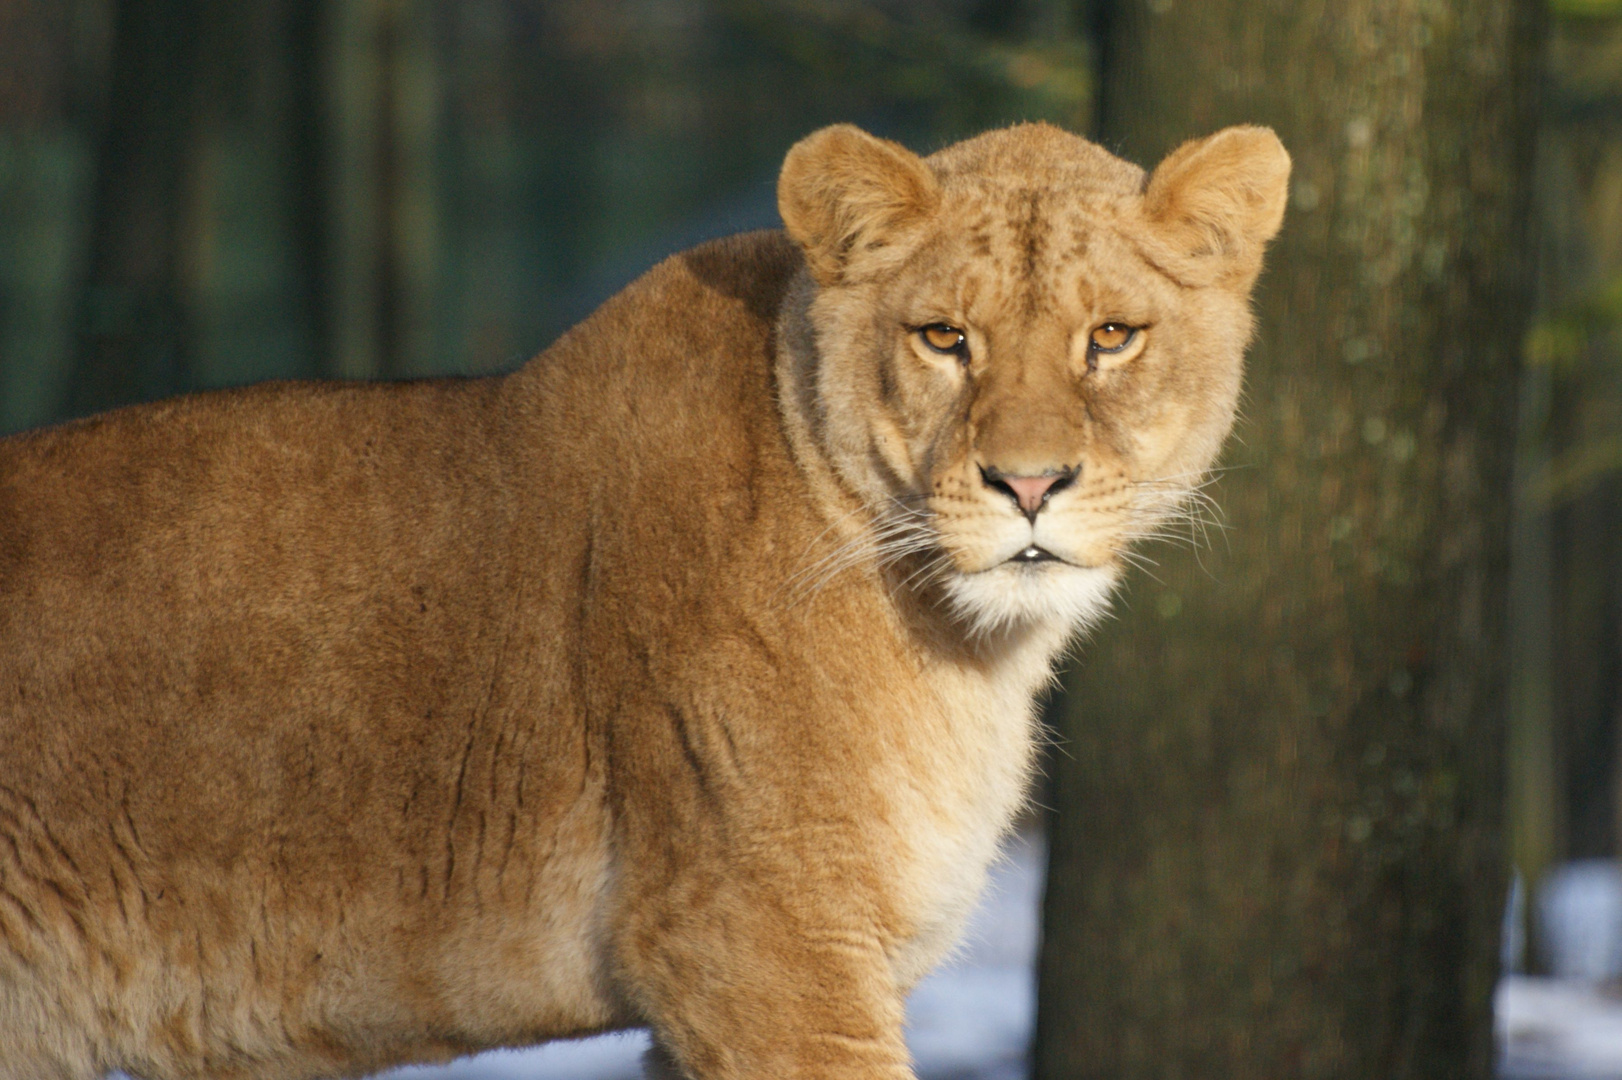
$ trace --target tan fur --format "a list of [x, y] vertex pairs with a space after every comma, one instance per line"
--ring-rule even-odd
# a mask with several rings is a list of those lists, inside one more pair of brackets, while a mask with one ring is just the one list
[[[908, 1078], [903, 996], [953, 942], [1023, 794], [1033, 755], [1031, 700], [1069, 634], [1101, 611], [1129, 544], [1176, 510], [1208, 468], [1232, 420], [1260, 248], [1277, 226], [1288, 159], [1269, 132], [1235, 128], [1178, 152], [1152, 179], [1076, 136], [1032, 125], [980, 136], [923, 160], [847, 126], [818, 132], [789, 153], [779, 195], [789, 234], [752, 233], [667, 260], [514, 375], [392, 385], [274, 384], [139, 407], [0, 441], [0, 1079], [86, 1078], [117, 1067], [148, 1078], [327, 1077], [631, 1025], [651, 1025], [668, 1067], [694, 1077]], [[1031, 523], [982, 470], [1024, 476], [1080, 467]], [[1130, 352], [1088, 359], [1088, 331], [1107, 320], [1144, 327]], [[968, 363], [928, 351], [915, 330], [939, 321], [965, 330]], [[1034, 542], [1060, 558], [1026, 565], [1007, 561]]]

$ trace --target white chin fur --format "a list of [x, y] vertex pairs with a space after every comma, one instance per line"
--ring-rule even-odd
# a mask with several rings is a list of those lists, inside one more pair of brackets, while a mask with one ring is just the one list
[[1113, 567], [1086, 568], [1048, 562], [1034, 565], [1002, 564], [978, 573], [948, 575], [944, 584], [956, 614], [969, 624], [972, 633], [986, 635], [1035, 623], [1061, 623], [1073, 629], [1085, 629], [1096, 623], [1109, 609], [1109, 598], [1119, 576]]

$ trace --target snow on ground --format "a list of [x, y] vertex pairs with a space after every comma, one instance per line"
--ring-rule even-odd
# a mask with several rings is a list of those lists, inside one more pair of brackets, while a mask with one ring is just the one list
[[[970, 924], [961, 953], [918, 986], [909, 1000], [907, 1038], [922, 1080], [1023, 1080], [1035, 1006], [1034, 966], [1037, 953], [1044, 850], [1039, 839], [1020, 837], [1009, 848], [1009, 858], [994, 869], [992, 883]], [[637, 1032], [548, 1045], [528, 1050], [493, 1052], [439, 1067], [413, 1067], [380, 1074], [383, 1080], [640, 1080], [640, 1058], [649, 1045], [646, 1033]]]
[[1622, 1080], [1622, 999], [1596, 983], [1510, 975], [1500, 982], [1495, 998], [1496, 1030], [1500, 1056], [1499, 1073], [1501, 1080]]
[[408, 1067], [377, 1075], [390, 1080], [642, 1080], [641, 1057], [650, 1044], [644, 1032], [632, 1032], [567, 1042], [557, 1042], [531, 1049], [512, 1051], [496, 1051], [460, 1060], [445, 1066]]
[[994, 868], [991, 883], [968, 927], [962, 952], [922, 982], [909, 998], [907, 1038], [922, 1080], [1024, 1080], [1027, 1054], [1035, 1017], [1035, 973], [1046, 848], [1039, 838], [1020, 836], [1007, 847], [1007, 859]]
[[1495, 998], [1495, 1026], [1501, 1080], [1622, 1080], [1622, 867], [1610, 859], [1585, 859], [1559, 865], [1546, 874], [1530, 911], [1539, 958], [1557, 978], [1534, 978], [1519, 974], [1527, 952], [1523, 932], [1526, 897], [1518, 877], [1511, 891], [1505, 921], [1504, 966], [1511, 973], [1500, 981]]

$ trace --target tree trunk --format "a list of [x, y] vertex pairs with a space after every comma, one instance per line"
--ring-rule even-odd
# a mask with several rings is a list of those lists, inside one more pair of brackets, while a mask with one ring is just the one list
[[329, 59], [330, 20], [322, 0], [288, 0], [281, 12], [286, 20], [287, 47], [289, 175], [294, 273], [308, 353], [301, 367], [312, 376], [330, 371], [334, 332], [331, 296], [333, 259], [330, 196], [332, 188], [330, 142], [331, 112], [330, 89], [324, 81]]
[[1563, 800], [1554, 834], [1559, 856], [1575, 858], [1615, 857], [1618, 851], [1617, 758], [1622, 721], [1622, 560], [1618, 560], [1618, 538], [1622, 533], [1622, 303], [1622, 79], [1615, 58], [1622, 43], [1622, 19], [1614, 12], [1609, 19], [1569, 18], [1557, 21], [1550, 39], [1548, 101], [1541, 138], [1538, 198], [1541, 230], [1540, 320], [1531, 337], [1533, 372], [1549, 386], [1545, 426], [1538, 435], [1546, 471], [1534, 481], [1528, 502], [1533, 519], [1549, 533], [1551, 652], [1559, 660], [1549, 679], [1559, 772], [1553, 787]]
[[201, 0], [118, 0], [115, 7], [111, 87], [98, 155], [87, 282], [81, 306], [78, 352], [64, 409], [70, 416], [173, 393], [188, 385], [187, 311], [182, 289], [182, 260], [190, 154], [195, 136], [197, 51]]
[[1036, 1055], [1037, 1076], [1053, 1079], [1490, 1076], [1490, 1010], [1505, 882], [1501, 833], [1506, 599], [1516, 377], [1528, 278], [1525, 231], [1539, 19], [1532, 0], [1350, 0], [1261, 5], [1242, 0], [1120, 2], [1103, 26], [1100, 129], [1105, 144], [1148, 166], [1182, 140], [1237, 121], [1272, 124], [1296, 159], [1291, 212], [1258, 292], [1259, 327], [1242, 421], [1214, 495], [1231, 526], [1202, 551], [1150, 551], [1163, 568], [1131, 579], [1118, 620], [1083, 647], [1060, 733]]

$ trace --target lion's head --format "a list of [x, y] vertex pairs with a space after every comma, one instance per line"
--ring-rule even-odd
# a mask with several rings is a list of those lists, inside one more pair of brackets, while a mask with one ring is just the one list
[[807, 313], [815, 350], [812, 428], [823, 454], [877, 519], [882, 553], [912, 559], [977, 630], [1055, 619], [1081, 623], [1101, 612], [1133, 541], [1149, 534], [1194, 497], [1233, 421], [1252, 321], [1248, 300], [1266, 244], [1282, 223], [1290, 161], [1269, 129], [1237, 126], [1181, 147], [1150, 175], [1079, 137], [1042, 124], [990, 132], [921, 159], [900, 146], [842, 124], [813, 134], [789, 151], [779, 182], [779, 206], [789, 234], [802, 247], [817, 288]]

